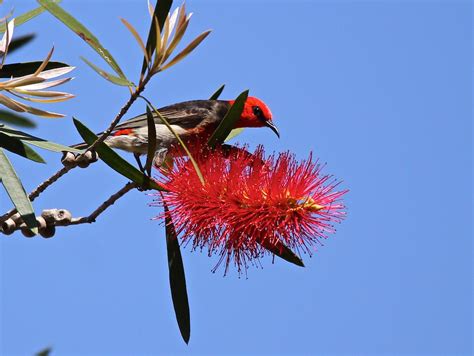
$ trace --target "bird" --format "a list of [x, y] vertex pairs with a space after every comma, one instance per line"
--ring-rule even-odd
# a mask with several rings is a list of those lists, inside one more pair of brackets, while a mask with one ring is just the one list
[[[207, 141], [223, 119], [235, 100], [191, 100], [170, 105], [158, 109], [159, 113], [167, 120], [173, 130], [183, 141], [186, 145], [203, 144]], [[148, 127], [147, 114], [142, 114], [118, 124], [104, 142], [110, 147], [120, 149], [134, 154], [140, 166], [139, 156], [148, 154]], [[280, 138], [280, 133], [273, 121], [273, 116], [268, 106], [260, 99], [251, 96], [246, 99], [240, 118], [236, 122], [235, 128], [268, 127]], [[153, 114], [156, 136], [155, 164], [161, 163], [170, 151], [179, 152], [179, 146], [176, 137], [154, 112]], [[79, 144], [72, 147], [81, 148], [88, 147], [84, 144]]]

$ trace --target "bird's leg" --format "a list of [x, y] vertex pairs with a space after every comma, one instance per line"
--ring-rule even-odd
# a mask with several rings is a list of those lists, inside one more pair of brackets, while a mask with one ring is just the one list
[[145, 174], [145, 170], [140, 159], [140, 154], [136, 153], [134, 153], [134, 157], [138, 165], [141, 172]]

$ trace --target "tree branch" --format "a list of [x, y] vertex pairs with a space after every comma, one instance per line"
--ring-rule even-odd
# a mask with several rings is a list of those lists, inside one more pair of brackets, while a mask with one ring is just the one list
[[[76, 225], [95, 222], [98, 217], [118, 200], [130, 191], [138, 187], [137, 183], [129, 182], [122, 187], [122, 188], [112, 195], [92, 212], [90, 215], [84, 217], [72, 218], [70, 211], [63, 209], [52, 209], [44, 210], [41, 215], [37, 218], [39, 229], [39, 233], [44, 237], [51, 237], [54, 235], [56, 226], [65, 226]], [[5, 234], [10, 234], [17, 230], [22, 230], [22, 233], [29, 238], [33, 236], [31, 232], [18, 214], [15, 214], [14, 219], [10, 218], [3, 222], [1, 228]]]
[[[30, 201], [34, 201], [38, 196], [61, 177], [76, 166], [65, 166], [62, 168], [46, 180], [40, 184], [37, 188], [30, 193], [29, 196]], [[13, 216], [17, 211], [16, 209], [12, 209], [0, 217], [0, 224]]]
[[112, 195], [105, 201], [87, 217], [75, 218], [72, 219], [69, 225], [76, 225], [86, 223], [91, 223], [95, 222], [99, 215], [100, 215], [107, 209], [111, 206], [119, 199], [134, 188], [137, 188], [137, 184], [133, 182], [129, 182], [118, 191]]
[[[131, 95], [129, 99], [126, 104], [122, 107], [120, 111], [115, 118], [110, 124], [106, 131], [104, 131], [102, 135], [90, 146], [88, 147], [86, 151], [94, 150], [95, 147], [106, 140], [106, 139], [112, 132], [121, 119], [127, 112], [131, 106], [136, 100], [144, 90], [146, 85], [154, 74], [148, 73], [143, 80], [139, 84], [136, 89]], [[84, 155], [85, 153], [81, 154]]]
[[[148, 73], [139, 84], [128, 100], [110, 124], [107, 130], [91, 145], [81, 154], [74, 160], [77, 162], [84, 160], [88, 152], [92, 151], [110, 135], [117, 124], [128, 111], [132, 105], [144, 90], [146, 85], [154, 74]], [[43, 182], [34, 190], [28, 195], [31, 202], [60, 178], [71, 170], [77, 167], [77, 163], [72, 165], [65, 166], [58, 171], [49, 178]], [[0, 224], [1, 224], [18, 212], [15, 208], [0, 216]]]

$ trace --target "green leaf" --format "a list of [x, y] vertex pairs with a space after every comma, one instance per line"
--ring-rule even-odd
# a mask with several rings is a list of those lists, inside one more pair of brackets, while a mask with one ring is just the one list
[[97, 38], [83, 25], [61, 7], [52, 0], [37, 0], [40, 4], [54, 16], [62, 22], [73, 31], [95, 50], [121, 78], [126, 79], [125, 75], [114, 58], [112, 56], [109, 51], [102, 46]]
[[175, 228], [169, 215], [169, 210], [165, 202], [163, 201], [165, 216], [165, 222], [167, 249], [169, 272], [169, 279], [172, 298], [175, 313], [179, 328], [184, 341], [188, 344], [190, 337], [190, 314], [185, 277], [185, 273], [178, 240]]
[[197, 163], [193, 157], [190, 151], [179, 135], [174, 131], [172, 127], [164, 117], [159, 112], [152, 104], [148, 99], [143, 96], [139, 96], [146, 101], [149, 106], [153, 109], [156, 115], [160, 120], [170, 131], [175, 137], [188, 156], [201, 182], [204, 186], [205, 182], [205, 181]]
[[225, 141], [226, 142], [239, 135], [244, 131], [244, 128], [236, 128], [238, 129], [233, 129], [226, 138]]
[[124, 86], [133, 86], [133, 83], [132, 83], [126, 79], [113, 75], [101, 69], [91, 62], [89, 61], [85, 58], [81, 56], [80, 58], [88, 65], [97, 73], [105, 79], [117, 85]]
[[225, 84], [224, 84], [216, 90], [211, 96], [209, 99], [210, 100], [218, 100], [218, 99], [222, 93], [225, 87]]
[[37, 223], [32, 205], [21, 182], [9, 160], [0, 147], [0, 179], [17, 211], [18, 211], [26, 225], [36, 234], [38, 234]]
[[28, 118], [18, 114], [5, 110], [0, 109], [0, 122], [3, 122], [11, 124], [17, 126], [29, 128], [35, 128], [37, 124]]
[[229, 135], [234, 128], [241, 115], [246, 101], [248, 96], [249, 90], [246, 90], [239, 95], [229, 110], [226, 115], [212, 135], [208, 142], [209, 147], [214, 147], [219, 144], [222, 144]]
[[156, 134], [156, 129], [154, 119], [151, 109], [147, 104], [146, 109], [147, 120], [148, 132], [148, 149], [146, 162], [145, 169], [150, 177], [151, 175], [151, 169], [157, 145]]
[[8, 51], [10, 55], [13, 51], [14, 51], [19, 49], [27, 44], [33, 40], [36, 36], [35, 34], [28, 34], [21, 36], [17, 37], [10, 42], [9, 48]]
[[301, 267], [305, 267], [303, 261], [289, 248], [281, 241], [277, 240], [271, 243], [267, 240], [262, 241], [264, 242], [259, 242], [260, 245], [275, 255], [289, 262]]
[[[150, 188], [150, 189], [163, 190], [155, 181], [151, 180], [143, 174], [143, 173], [121, 157], [113, 150], [104, 143], [102, 141], [95, 149], [101, 159], [110, 167], [125, 177], [142, 186]], [[86, 143], [89, 145], [93, 144], [98, 138], [95, 134], [78, 120], [73, 117], [74, 124], [79, 133]]]
[[12, 137], [0, 132], [0, 146], [9, 151], [16, 154], [33, 161], [41, 163], [45, 163], [44, 159], [30, 147], [17, 138]]
[[35, 356], [49, 356], [52, 350], [51, 347], [48, 347], [44, 349], [35, 354]]
[[[153, 16], [151, 21], [149, 33], [147, 39], [146, 45], [146, 49], [149, 55], [150, 60], [156, 48], [156, 38], [157, 34], [154, 22], [155, 17], [158, 21], [158, 25], [160, 30], [162, 30], [167, 16], [170, 11], [172, 4], [173, 0], [157, 0]], [[147, 67], [147, 63], [146, 58], [144, 58], [141, 73], [144, 74]]]
[[[22, 24], [30, 20], [44, 12], [44, 8], [41, 6], [15, 17], [15, 27], [17, 27]], [[0, 33], [4, 33], [6, 30], [6, 26], [1, 24], [0, 29]], [[62, 1], [60, 0], [56, 0], [55, 3], [59, 3]]]
[[[0, 70], [0, 78], [8, 78], [15, 77], [15, 78], [32, 74], [40, 67], [43, 62], [41, 61], [36, 61], [34, 62], [25, 62], [21, 63], [5, 64]], [[59, 62], [49, 62], [43, 70], [44, 71], [59, 68], [65, 67], [69, 67], [69, 65], [65, 63]]]
[[50, 141], [37, 137], [28, 134], [20, 131], [15, 130], [4, 125], [5, 126], [0, 127], [0, 132], [12, 137], [16, 138], [27, 143], [50, 151], [57, 152], [68, 152], [81, 153], [84, 151], [78, 149], [67, 146]]

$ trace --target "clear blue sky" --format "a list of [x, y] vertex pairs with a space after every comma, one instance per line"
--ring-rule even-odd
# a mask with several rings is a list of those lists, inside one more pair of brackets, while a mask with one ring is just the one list
[[[262, 142], [268, 152], [290, 150], [303, 159], [311, 150], [327, 164], [327, 171], [344, 180], [349, 217], [311, 258], [305, 257], [306, 268], [302, 269], [279, 260], [264, 259], [262, 269], [250, 269], [248, 280], [210, 272], [216, 261], [198, 252], [183, 251], [191, 307], [192, 333], [189, 347], [182, 342], [173, 313], [169, 289], [163, 227], [150, 219], [160, 212], [147, 206], [152, 199], [140, 191], [131, 193], [103, 215], [95, 225], [59, 229], [54, 239], [27, 239], [18, 233], [8, 238], [0, 236], [1, 260], [1, 355], [28, 355], [50, 345], [57, 355], [259, 354], [472, 354], [472, 5], [466, 1], [187, 1], [194, 14], [187, 39], [208, 28], [215, 30], [202, 46], [185, 61], [156, 78], [145, 93], [159, 105], [207, 97], [224, 82], [228, 85], [223, 97], [232, 98], [246, 88], [269, 104], [283, 136], [278, 141], [270, 130], [248, 130], [238, 139], [253, 146]], [[74, 81], [63, 87], [78, 97], [53, 108], [69, 115], [63, 120], [38, 119], [38, 128], [31, 132], [69, 145], [80, 140], [71, 123], [72, 114], [97, 131], [103, 130], [127, 98], [127, 90], [104, 81], [80, 61], [79, 54], [103, 66], [100, 58], [77, 37], [47, 13], [14, 31], [16, 35], [35, 32], [39, 35], [33, 44], [9, 57], [9, 61], [41, 60], [54, 42], [54, 58], [77, 66]], [[148, 27], [147, 1], [63, 1], [63, 6], [89, 27], [115, 56], [130, 77], [136, 79], [141, 63], [140, 51], [118, 18], [125, 17], [145, 35]], [[126, 181], [100, 162], [88, 170], [75, 170], [34, 203], [35, 209], [68, 208], [75, 215], [86, 215]], [[60, 167], [59, 156], [43, 152], [49, 163], [43, 166], [12, 157], [28, 191]], [[13, 4], [18, 14], [35, 6], [33, 1], [7, 1], [4, 12]], [[11, 206], [3, 190], [0, 199], [2, 212]], [[130, 116], [145, 110], [141, 102], [130, 111]]]

